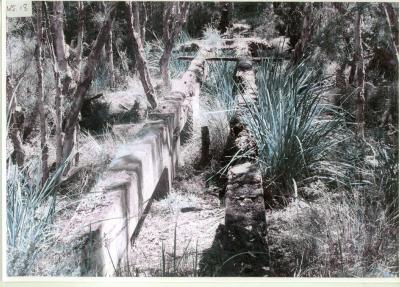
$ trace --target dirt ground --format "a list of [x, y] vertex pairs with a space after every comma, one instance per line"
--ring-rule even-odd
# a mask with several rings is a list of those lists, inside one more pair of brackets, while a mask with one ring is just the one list
[[161, 200], [153, 202], [142, 228], [130, 251], [129, 258], [130, 271], [125, 276], [196, 276], [198, 265], [203, 251], [211, 246], [218, 225], [224, 221], [224, 210], [220, 203], [216, 186], [205, 187], [206, 178], [205, 173], [198, 173], [186, 167], [178, 171], [179, 176], [173, 183], [173, 189], [167, 197]]

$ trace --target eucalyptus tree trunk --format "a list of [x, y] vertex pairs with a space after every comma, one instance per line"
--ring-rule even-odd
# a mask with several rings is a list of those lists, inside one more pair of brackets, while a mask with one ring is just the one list
[[134, 53], [135, 59], [141, 82], [145, 92], [148, 101], [153, 109], [157, 106], [157, 104], [154, 89], [151, 80], [145, 55], [143, 43], [140, 34], [140, 26], [138, 17], [139, 13], [137, 3], [125, 2], [126, 10], [126, 14], [128, 29], [128, 34]]
[[163, 81], [164, 87], [168, 91], [171, 87], [169, 72], [169, 66], [170, 58], [172, 54], [172, 50], [176, 41], [182, 30], [182, 28], [186, 21], [189, 9], [190, 3], [188, 2], [166, 2], [165, 4], [163, 16], [163, 38], [164, 50], [160, 60], [160, 69]]
[[31, 135], [38, 117], [38, 111], [39, 109], [37, 99], [34, 106], [34, 107], [26, 120], [24, 120], [23, 126], [22, 139], [24, 143], [29, 140], [29, 139]]
[[381, 3], [383, 11], [384, 11], [386, 16], [386, 20], [390, 29], [391, 33], [393, 46], [397, 56], [399, 56], [399, 24], [398, 17], [391, 3]]
[[[112, 29], [110, 29], [105, 45], [105, 57], [107, 60], [107, 64], [109, 76], [109, 81], [108, 81], [110, 89], [114, 88], [115, 82], [113, 54], [112, 41], [113, 43], [113, 33]], [[107, 7], [105, 2], [103, 0], [102, 5], [104, 14], [106, 14]]]
[[356, 114], [357, 130], [357, 134], [359, 138], [364, 139], [365, 112], [365, 67], [363, 54], [362, 39], [362, 32], [361, 34], [362, 24], [363, 20], [361, 7], [357, 3], [357, 9], [355, 17], [354, 34], [355, 59], [356, 69], [357, 90], [356, 97]]
[[357, 68], [356, 61], [356, 57], [357, 56], [353, 55], [353, 59], [350, 63], [350, 68], [348, 80], [349, 85], [353, 84], [355, 79]]
[[218, 29], [223, 35], [226, 31], [230, 24], [230, 17], [231, 3], [227, 2], [222, 2], [224, 3], [220, 3], [221, 14], [219, 23], [218, 28]]
[[43, 18], [43, 14], [42, 10], [43, 4], [42, 2], [36, 2], [37, 10], [36, 28], [38, 47], [36, 53], [36, 63], [38, 80], [37, 91], [38, 104], [40, 124], [40, 144], [41, 150], [42, 172], [42, 184], [47, 180], [49, 172], [48, 169], [48, 148], [46, 136], [46, 115], [44, 99], [43, 70], [43, 53], [44, 39]]
[[101, 52], [106, 42], [111, 29], [114, 16], [115, 9], [119, 2], [112, 2], [106, 16], [101, 28], [93, 45], [84, 68], [81, 75], [74, 94], [71, 108], [65, 119], [63, 149], [63, 160], [67, 159], [74, 147], [74, 134], [80, 111], [82, 107], [84, 97], [90, 86], [93, 79], [95, 69], [96, 69]]
[[346, 88], [346, 78], [345, 76], [346, 62], [345, 60], [341, 60], [340, 62], [339, 60], [339, 65], [335, 72], [335, 84], [338, 89], [342, 90]]
[[19, 167], [22, 167], [24, 163], [24, 157], [25, 157], [22, 143], [18, 118], [17, 113], [17, 101], [16, 96], [14, 93], [14, 88], [11, 82], [10, 76], [7, 76], [6, 84], [7, 102], [9, 106], [8, 114], [10, 119], [9, 122], [9, 126], [10, 138], [12, 142], [13, 146], [13, 150], [12, 159], [16, 162]]
[[302, 27], [301, 36], [300, 38], [296, 44], [294, 49], [293, 60], [294, 63], [298, 63], [300, 61], [304, 54], [304, 52], [311, 38], [312, 28], [312, 18], [313, 8], [312, 3], [309, 2], [305, 4], [303, 11], [303, 23]]
[[78, 4], [78, 34], [76, 50], [77, 56], [76, 75], [74, 78], [75, 82], [78, 82], [80, 78], [80, 75], [82, 67], [82, 63], [83, 45], [84, 32], [85, 14], [85, 9], [83, 1], [79, 1]]
[[[381, 8], [385, 14], [387, 23], [390, 29], [391, 33], [391, 38], [393, 47], [395, 51], [395, 60], [398, 66], [399, 62], [399, 25], [398, 16], [396, 12], [391, 3], [381, 3]], [[391, 113], [390, 111], [393, 106], [393, 101], [394, 97], [391, 96], [390, 91], [388, 96], [385, 100], [384, 109], [381, 119], [381, 128], [391, 123]]]
[[[56, 91], [54, 105], [56, 115], [55, 124], [56, 132], [55, 130], [56, 146], [56, 167], [60, 166], [62, 162], [62, 128], [63, 106], [63, 100], [67, 95], [72, 79], [69, 66], [66, 58], [64, 34], [63, 29], [63, 20], [64, 8], [62, 2], [53, 2], [53, 15], [51, 15], [50, 20], [52, 33], [47, 33], [47, 36], [52, 45], [49, 50], [53, 60], [53, 71], [55, 82]], [[46, 9], [45, 12], [47, 17], [47, 3], [44, 3]]]
[[[85, 9], [84, 2], [80, 1], [78, 3], [78, 15], [79, 13], [78, 20], [78, 34], [76, 51], [77, 53], [77, 64], [75, 82], [79, 82], [82, 68], [83, 45], [84, 32], [85, 16]], [[79, 122], [77, 121], [75, 128], [74, 135], [74, 142], [77, 146], [78, 144], [78, 137], [80, 130]], [[79, 152], [77, 152], [74, 159], [76, 167], [79, 163]], [[113, 84], [115, 81], [114, 73], [112, 73], [111, 83]], [[112, 54], [112, 50], [111, 51], [111, 56]], [[113, 67], [113, 64], [110, 66]], [[112, 45], [111, 48], [112, 49]]]
[[115, 86], [114, 64], [113, 57], [112, 40], [113, 42], [113, 34], [112, 30], [110, 30], [107, 41], [106, 41], [105, 45], [106, 55], [108, 63], [108, 67], [110, 79], [109, 78], [110, 88], [114, 88]]
[[59, 70], [60, 75], [60, 79], [62, 86], [62, 94], [67, 95], [72, 81], [72, 77], [71, 70], [68, 64], [66, 56], [66, 44], [64, 34], [64, 6], [62, 1], [53, 2], [53, 14], [50, 18], [53, 37], [53, 43], [54, 51]]
[[147, 11], [146, 2], [141, 2], [141, 15], [139, 19], [140, 25], [140, 32], [142, 43], [145, 43], [146, 23], [147, 25], [148, 18]]

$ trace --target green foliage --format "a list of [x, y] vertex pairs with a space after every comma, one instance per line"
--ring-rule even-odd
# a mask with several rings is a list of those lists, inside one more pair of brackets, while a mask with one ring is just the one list
[[[322, 94], [327, 88], [322, 80], [318, 78], [317, 71], [309, 68], [303, 61], [298, 66], [285, 68], [283, 63], [263, 62], [258, 72], [257, 81], [259, 89], [259, 104], [253, 103], [246, 99], [248, 110], [244, 119], [250, 132], [257, 144], [260, 163], [264, 174], [268, 180], [282, 184], [287, 187], [291, 186], [293, 182], [311, 174], [314, 165], [323, 160], [327, 153], [334, 143], [327, 140], [328, 135], [337, 127], [338, 121], [334, 115], [333, 108], [326, 104], [322, 103]], [[321, 118], [329, 112], [333, 113], [330, 119]]]
[[21, 169], [10, 163], [7, 168], [7, 220], [6, 224], [7, 228], [7, 254], [8, 256], [7, 269], [9, 275], [27, 275], [45, 244], [49, 240], [52, 221], [55, 213], [56, 201], [56, 195], [54, 191], [57, 184], [57, 180], [64, 170], [67, 162], [60, 166], [52, 176], [42, 185], [41, 180], [41, 163], [37, 160], [31, 160]]
[[218, 3], [214, 2], [203, 2], [197, 1], [199, 2], [192, 2], [189, 11], [187, 21], [186, 29], [191, 37], [201, 37], [203, 33], [204, 28], [206, 25], [215, 24], [218, 20], [219, 14]]
[[233, 18], [234, 16], [234, 22], [238, 20], [240, 21], [243, 20], [253, 28], [263, 24], [265, 20], [263, 12], [270, 7], [271, 3], [265, 2], [239, 2], [234, 4]]
[[100, 59], [98, 66], [96, 67], [95, 74], [93, 78], [93, 82], [91, 84], [91, 90], [95, 93], [97, 93], [103, 90], [107, 89], [109, 81], [109, 73], [107, 65], [104, 59]]
[[222, 41], [221, 37], [220, 32], [210, 25], [206, 26], [203, 32], [203, 39], [206, 41], [207, 45], [215, 47], [219, 45], [220, 45], [221, 41]]
[[209, 127], [211, 143], [210, 147], [212, 151], [213, 158], [218, 159], [223, 153], [229, 134], [229, 123], [235, 114], [236, 106], [236, 100], [232, 95], [233, 89], [235, 85], [233, 75], [235, 63], [231, 62], [210, 62], [208, 68], [208, 76], [202, 87], [201, 107], [203, 111], [201, 115], [205, 124]]
[[274, 8], [274, 12], [278, 17], [276, 28], [280, 34], [289, 37], [289, 46], [293, 49], [301, 35], [302, 21], [301, 12], [304, 6], [304, 3], [297, 3], [293, 2], [283, 3], [276, 2], [273, 4]]
[[[172, 79], [181, 77], [188, 67], [190, 62], [186, 61], [178, 60], [178, 56], [195, 56], [191, 53], [179, 52], [176, 49], [182, 44], [189, 41], [191, 39], [188, 33], [183, 30], [181, 34], [175, 45], [170, 59], [169, 66], [170, 75]], [[156, 38], [156, 40], [150, 41], [145, 43], [145, 52], [150, 71], [154, 75], [159, 75], [160, 71], [160, 67], [159, 63], [164, 50], [164, 46], [161, 39]]]
[[236, 100], [232, 95], [233, 89], [235, 85], [233, 75], [235, 64], [234, 62], [222, 62], [211, 62], [208, 67], [208, 73], [209, 75], [202, 88], [205, 95], [205, 105], [206, 105], [215, 110], [215, 107], [222, 108], [222, 111], [226, 113], [228, 120], [232, 119], [235, 112]]
[[398, 192], [399, 182], [399, 168], [398, 164], [399, 160], [398, 155], [398, 149], [395, 149], [395, 152], [389, 148], [381, 144], [378, 148], [377, 157], [378, 163], [378, 167], [376, 171], [376, 176], [378, 183], [379, 188], [383, 193], [384, 202], [384, 206], [386, 211], [386, 215], [389, 220], [394, 220], [394, 222], [398, 222], [399, 216], [399, 196]]

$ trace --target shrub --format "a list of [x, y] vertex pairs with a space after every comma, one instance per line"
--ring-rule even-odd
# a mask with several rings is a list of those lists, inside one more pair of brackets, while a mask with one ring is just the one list
[[[190, 61], [184, 61], [176, 59], [180, 56], [194, 56], [190, 53], [178, 52], [176, 49], [183, 43], [190, 41], [190, 37], [187, 33], [183, 31], [175, 44], [175, 47], [172, 54], [170, 59], [169, 66], [170, 75], [172, 79], [180, 77], [187, 69], [189, 65]], [[150, 72], [155, 75], [159, 75], [160, 69], [159, 62], [164, 50], [164, 46], [161, 39], [156, 38], [156, 40], [149, 42], [145, 42], [145, 52], [149, 66]]]
[[66, 164], [60, 166], [52, 176], [42, 186], [41, 181], [41, 164], [39, 160], [31, 160], [21, 169], [10, 163], [7, 168], [7, 193], [6, 197], [7, 211], [7, 271], [9, 276], [22, 275], [27, 275], [33, 266], [39, 254], [45, 246], [50, 237], [50, 230], [56, 206], [56, 196], [54, 192], [57, 181], [57, 179], [62, 173]]
[[235, 113], [236, 100], [232, 95], [232, 93], [235, 83], [234, 84], [233, 74], [235, 63], [231, 62], [211, 62], [209, 65], [208, 77], [202, 88], [202, 94], [204, 99], [201, 100], [202, 105], [202, 116], [204, 124], [209, 127], [210, 133], [211, 145], [210, 145], [214, 158], [218, 158], [222, 153], [227, 141], [229, 134], [229, 124]]
[[378, 167], [376, 171], [376, 176], [378, 182], [379, 190], [383, 192], [384, 196], [384, 205], [386, 212], [386, 216], [389, 222], [398, 224], [399, 214], [399, 196], [398, 189], [399, 185], [398, 160], [398, 153], [396, 148], [393, 153], [393, 150], [382, 145], [378, 147], [377, 157], [378, 163]]
[[264, 175], [270, 183], [277, 183], [286, 189], [293, 185], [293, 180], [297, 181], [305, 177], [310, 176], [315, 164], [323, 160], [334, 143], [327, 136], [337, 127], [339, 123], [335, 109], [322, 101], [322, 95], [327, 89], [326, 83], [320, 79], [317, 71], [310, 68], [303, 62], [295, 66], [286, 67], [283, 62], [275, 61], [264, 61], [257, 74], [257, 83], [259, 91], [259, 99], [257, 104], [245, 99], [247, 106], [244, 117], [244, 121], [256, 142], [259, 155], [258, 159]]

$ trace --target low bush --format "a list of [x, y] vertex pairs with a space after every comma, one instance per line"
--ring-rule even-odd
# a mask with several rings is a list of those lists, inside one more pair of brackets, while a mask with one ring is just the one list
[[214, 158], [218, 159], [222, 154], [228, 138], [230, 129], [229, 124], [235, 113], [236, 105], [236, 101], [232, 94], [235, 83], [234, 82], [233, 74], [235, 63], [231, 62], [210, 62], [208, 68], [208, 76], [202, 88], [202, 97], [201, 101], [202, 105], [202, 118], [203, 124], [208, 126], [210, 131], [210, 147]]
[[[171, 79], [179, 78], [187, 69], [189, 65], [189, 61], [178, 60], [178, 56], [194, 56], [190, 53], [178, 52], [177, 49], [181, 44], [190, 41], [190, 37], [186, 32], [182, 32], [179, 39], [175, 44], [175, 47], [172, 53], [171, 58], [169, 63], [169, 67], [170, 75]], [[159, 62], [163, 53], [164, 47], [161, 39], [155, 38], [157, 39], [152, 41], [145, 43], [145, 51], [150, 71], [153, 75], [159, 75], [160, 71], [160, 67]]]
[[263, 173], [269, 184], [274, 184], [287, 190], [292, 188], [294, 182], [313, 175], [315, 164], [323, 160], [335, 142], [328, 138], [329, 134], [339, 125], [338, 114], [334, 107], [324, 102], [322, 96], [327, 89], [327, 85], [320, 77], [318, 71], [308, 67], [304, 61], [296, 66], [286, 66], [284, 62], [276, 61], [264, 61], [259, 68], [257, 75], [257, 80], [259, 99], [257, 104], [245, 98], [247, 108], [245, 112], [244, 121], [250, 133], [255, 139], [259, 155], [258, 159]]
[[26, 276], [34, 265], [39, 254], [47, 247], [51, 237], [51, 226], [56, 208], [56, 195], [54, 191], [57, 183], [57, 179], [62, 173], [66, 164], [60, 166], [52, 176], [42, 185], [41, 164], [39, 160], [30, 160], [22, 169], [10, 163], [7, 168], [7, 195], [6, 199], [7, 219], [7, 272], [9, 276]]

